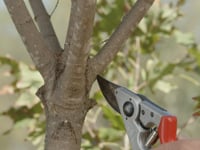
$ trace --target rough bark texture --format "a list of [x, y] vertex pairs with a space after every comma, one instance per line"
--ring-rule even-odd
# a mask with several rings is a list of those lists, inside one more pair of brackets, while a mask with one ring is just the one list
[[108, 41], [94, 58], [89, 59], [90, 43], [90, 39], [92, 34], [95, 12], [96, 0], [71, 0], [71, 12], [69, 24], [64, 50], [62, 50], [60, 46], [52, 25], [50, 19], [41, 0], [29, 0], [31, 6], [34, 13], [36, 22], [39, 28], [37, 28], [26, 7], [23, 0], [4, 0], [13, 21], [36, 67], [41, 74], [45, 82], [45, 84], [38, 90], [37, 94], [44, 106], [47, 122], [46, 127], [45, 150], [79, 150], [81, 143], [81, 133], [85, 117], [89, 109], [94, 106], [95, 102], [89, 99], [88, 94], [97, 74], [100, 74], [111, 61], [119, 50], [121, 46], [145, 14], [152, 4], [154, 0], [138, 0], [116, 29]]

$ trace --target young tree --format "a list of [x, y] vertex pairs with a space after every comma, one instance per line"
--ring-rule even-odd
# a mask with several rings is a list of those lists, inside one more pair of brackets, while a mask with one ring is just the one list
[[23, 0], [4, 0], [11, 17], [36, 67], [41, 74], [44, 80], [44, 85], [38, 90], [37, 95], [43, 103], [46, 116], [46, 128], [45, 149], [48, 150], [76, 150], [80, 149], [81, 139], [81, 133], [85, 117], [89, 109], [90, 109], [95, 105], [94, 101], [89, 99], [89, 93], [92, 85], [96, 78], [96, 74], [101, 74], [107, 66], [113, 59], [122, 45], [132, 32], [151, 6], [154, 0], [138, 0], [130, 10], [123, 18], [119, 26], [115, 30], [105, 44], [92, 59], [89, 55], [91, 49], [90, 42], [92, 35], [95, 12], [96, 4], [96, 0], [71, 0], [71, 12], [68, 29], [64, 46], [64, 49], [62, 49], [55, 34], [50, 18], [43, 5], [42, 0], [29, 0], [30, 4], [35, 16], [36, 26], [27, 9]]

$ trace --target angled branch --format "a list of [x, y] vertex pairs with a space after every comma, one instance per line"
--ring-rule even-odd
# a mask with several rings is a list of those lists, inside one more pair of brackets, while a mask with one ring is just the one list
[[37, 69], [39, 70], [43, 77], [45, 77], [49, 75], [49, 67], [52, 67], [53, 65], [54, 60], [53, 55], [49, 50], [47, 46], [44, 41], [43, 37], [41, 35], [38, 31], [28, 11], [23, 0], [4, 0], [5, 3], [12, 19], [14, 23], [16, 28], [20, 35], [23, 41], [25, 46], [26, 46], [29, 53]]
[[123, 44], [130, 35], [135, 29], [137, 25], [143, 17], [144, 17], [151, 6], [153, 4], [154, 0], [137, 0], [137, 1], [135, 4], [128, 13], [123, 19], [121, 23], [116, 29], [111, 36], [107, 42], [102, 48], [99, 52], [94, 58], [89, 61], [89, 66], [93, 71], [93, 78], [95, 78], [97, 74], [100, 74], [113, 59], [116, 55], [117, 53], [120, 49]]
[[86, 63], [87, 58], [88, 56], [90, 39], [92, 34], [93, 29], [93, 25], [95, 13], [96, 5], [96, 0], [72, 0], [71, 3], [71, 8], [70, 21], [69, 23], [67, 36], [66, 38], [64, 50], [65, 59], [68, 58], [67, 63], [71, 61], [75, 62], [75, 61], [80, 63], [81, 64]]
[[47, 44], [49, 48], [50, 49], [56, 52], [60, 52], [58, 51], [62, 49], [61, 48], [58, 39], [53, 28], [52, 24], [50, 20], [50, 16], [47, 12], [43, 4], [42, 0], [29, 0], [31, 6], [35, 17], [35, 19], [38, 25], [39, 29]]

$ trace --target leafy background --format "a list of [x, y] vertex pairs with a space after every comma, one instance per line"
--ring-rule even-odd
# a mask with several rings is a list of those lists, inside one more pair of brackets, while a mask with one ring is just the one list
[[[166, 0], [160, 1], [156, 0], [154, 5], [151, 9], [148, 14], [141, 22], [136, 30], [125, 44], [114, 60], [103, 74], [105, 78], [130, 89], [145, 95], [153, 101], [165, 108], [178, 117], [178, 136], [193, 138], [199, 138], [200, 118], [199, 120], [200, 112], [200, 50], [199, 45], [200, 33], [198, 19], [195, 19], [200, 1], [194, 1], [193, 3], [182, 0], [172, 1]], [[0, 1], [0, 27], [1, 38], [0, 43], [0, 133], [0, 149], [9, 150], [17, 149], [24, 150], [37, 150], [43, 149], [43, 145], [45, 124], [45, 119], [39, 99], [35, 96], [35, 92], [43, 83], [41, 76], [35, 69], [9, 17], [5, 7], [2, 1]], [[88, 113], [83, 131], [83, 135], [82, 150], [112, 150], [130, 150], [130, 145], [120, 115], [113, 111], [107, 104], [99, 90], [97, 83], [95, 83], [89, 96], [96, 100], [98, 105]], [[93, 38], [91, 44], [93, 48], [91, 52], [91, 58], [95, 55], [121, 20], [123, 15], [127, 12], [134, 3], [134, 0], [126, 0], [122, 1], [114, 0], [97, 0], [97, 12], [95, 20]], [[63, 46], [69, 14], [70, 1], [62, 1], [60, 0], [55, 11], [51, 17], [52, 21], [61, 44]], [[51, 13], [57, 2], [44, 0], [47, 11]]]

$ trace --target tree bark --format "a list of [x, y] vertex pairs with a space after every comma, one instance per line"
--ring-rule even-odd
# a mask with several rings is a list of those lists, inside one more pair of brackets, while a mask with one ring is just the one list
[[49, 49], [50, 49], [55, 52], [59, 52], [62, 48], [61, 48], [57, 37], [53, 27], [51, 23], [50, 17], [51, 17], [47, 12], [41, 0], [29, 0], [31, 8], [32, 8], [34, 14], [34, 18], [38, 25], [39, 29], [47, 44]]
[[81, 141], [81, 133], [83, 125], [84, 119], [86, 115], [84, 104], [81, 103], [77, 104], [72, 104], [66, 105], [64, 107], [56, 104], [48, 104], [47, 108], [46, 109], [47, 123], [45, 143], [45, 149], [48, 150], [78, 150], [80, 149]]
[[89, 92], [97, 74], [100, 74], [112, 60], [119, 50], [121, 46], [139, 22], [144, 16], [152, 4], [154, 0], [138, 0], [127, 15], [124, 18], [121, 23], [105, 45], [93, 59], [89, 59], [90, 45], [90, 39], [92, 34], [95, 12], [96, 0], [72, 0], [71, 12], [68, 30], [64, 47], [64, 50], [61, 49], [48, 15], [43, 5], [41, 0], [29, 0], [36, 18], [39, 30], [36, 27], [25, 5], [23, 0], [4, 0], [13, 21], [36, 67], [41, 74], [45, 82], [43, 86], [38, 90], [37, 94], [43, 103], [46, 116], [46, 127], [45, 150], [79, 150], [81, 143], [81, 133], [85, 117], [89, 109], [95, 105], [94, 101], [89, 99]]

